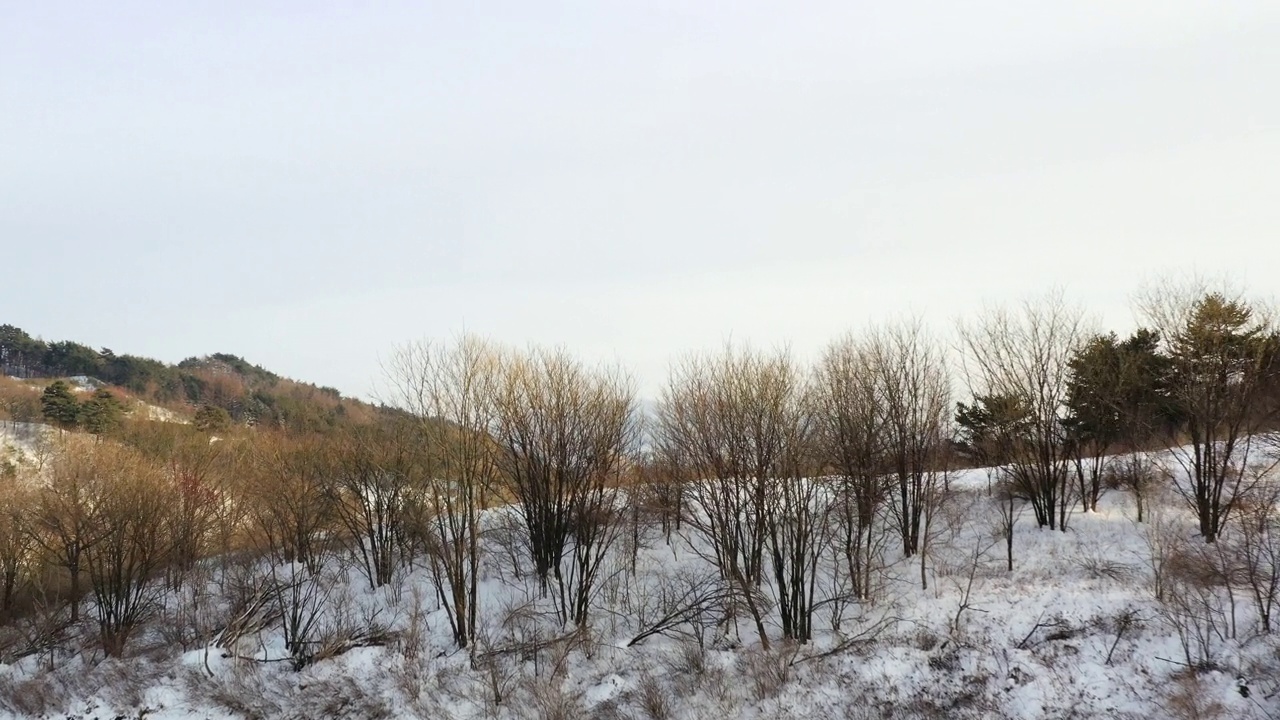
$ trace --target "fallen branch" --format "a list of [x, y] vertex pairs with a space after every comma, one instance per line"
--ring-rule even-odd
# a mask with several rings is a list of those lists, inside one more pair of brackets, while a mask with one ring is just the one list
[[1124, 611], [1117, 617], [1116, 624], [1116, 637], [1111, 645], [1105, 660], [1104, 664], [1110, 666], [1114, 652], [1126, 632], [1131, 628], [1139, 624], [1143, 621], [1138, 615], [1137, 611], [1130, 608]]
[[872, 625], [853, 636], [845, 639], [829, 650], [795, 659], [789, 664], [794, 665], [813, 660], [826, 658], [875, 641], [883, 631], [887, 627], [894, 623], [900, 622], [904, 619], [897, 616], [885, 616]]

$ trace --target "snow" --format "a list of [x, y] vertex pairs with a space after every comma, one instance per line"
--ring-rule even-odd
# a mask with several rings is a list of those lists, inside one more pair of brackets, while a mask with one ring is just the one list
[[17, 466], [32, 467], [39, 466], [48, 452], [48, 440], [56, 431], [47, 425], [31, 423], [0, 421], [0, 465], [9, 462]]
[[84, 375], [77, 375], [68, 378], [72, 391], [78, 393], [90, 393], [94, 392], [102, 386], [101, 382]]
[[[382, 647], [361, 647], [293, 672], [278, 628], [252, 635], [234, 650], [241, 660], [213, 647], [174, 648], [164, 641], [163, 618], [137, 642], [127, 661], [96, 662], [92, 654], [58, 657], [58, 670], [44, 670], [48, 657], [31, 656], [0, 667], [0, 696], [51, 686], [75, 699], [52, 717], [146, 717], [152, 719], [260, 717], [646, 717], [647, 687], [673, 718], [842, 718], [846, 717], [1149, 718], [1177, 716], [1181, 695], [1216, 705], [1222, 718], [1261, 718], [1279, 715], [1277, 640], [1254, 632], [1250, 599], [1239, 593], [1233, 610], [1241, 628], [1234, 638], [1213, 639], [1216, 667], [1198, 674], [1186, 671], [1182, 644], [1155, 601], [1149, 536], [1161, 529], [1190, 538], [1195, 529], [1180, 500], [1167, 492], [1151, 500], [1152, 521], [1137, 524], [1132, 497], [1120, 490], [1108, 491], [1096, 512], [1074, 514], [1066, 532], [1037, 529], [1030, 511], [1021, 515], [1016, 528], [1014, 572], [1006, 572], [1003, 541], [997, 537], [997, 510], [986, 493], [987, 472], [981, 468], [955, 474], [950, 508], [927, 558], [929, 587], [921, 588], [918, 559], [892, 559], [879, 601], [849, 608], [839, 632], [832, 628], [831, 607], [817, 611], [815, 641], [798, 647], [784, 643], [775, 617], [768, 630], [776, 648], [766, 654], [747, 621], [726, 633], [706, 632], [707, 647], [700, 651], [689, 628], [683, 637], [654, 636], [633, 648], [635, 609], [645, 590], [680, 581], [681, 574], [714, 572], [695, 548], [699, 538], [675, 536], [669, 546], [654, 528], [647, 531], [632, 579], [619, 544], [593, 611], [592, 632], [567, 648], [509, 656], [474, 670], [466, 652], [455, 649], [426, 567], [417, 567], [375, 592], [351, 564], [334, 559], [322, 570], [324, 588], [349, 617], [376, 617], [402, 633], [410, 627], [415, 605], [425, 612], [422, 643], [412, 648], [403, 638]], [[512, 517], [501, 509], [488, 515], [490, 531], [480, 590], [482, 623], [492, 648], [518, 636], [559, 637], [569, 632], [547, 617], [548, 607], [527, 573], [515, 578], [498, 530]], [[1139, 623], [1117, 639], [1116, 620], [1130, 610]], [[872, 639], [838, 650], [843, 642], [879, 625]], [[167, 615], [182, 605], [183, 593], [168, 594]], [[962, 609], [971, 573], [973, 581], [967, 609]]]

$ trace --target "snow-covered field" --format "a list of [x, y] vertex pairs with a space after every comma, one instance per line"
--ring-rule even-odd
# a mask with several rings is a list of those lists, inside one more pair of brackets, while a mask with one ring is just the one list
[[573, 635], [552, 621], [528, 573], [516, 578], [502, 537], [503, 511], [492, 511], [480, 594], [482, 635], [476, 662], [453, 645], [427, 569], [421, 566], [374, 592], [357, 569], [334, 557], [314, 585], [332, 609], [323, 621], [328, 627], [386, 625], [395, 635], [383, 646], [356, 648], [294, 672], [288, 663], [278, 627], [251, 634], [228, 650], [213, 648], [184, 629], [225, 612], [217, 598], [242, 570], [263, 567], [257, 560], [211, 564], [203, 598], [196, 582], [166, 597], [166, 609], [123, 661], [102, 661], [99, 653], [40, 653], [0, 666], [0, 704], [10, 716], [193, 718], [263, 717], [755, 718], [1140, 718], [1193, 717], [1262, 718], [1280, 716], [1280, 643], [1257, 632], [1256, 611], [1248, 593], [1216, 593], [1219, 624], [1202, 640], [1213, 664], [1193, 673], [1168, 607], [1157, 602], [1152, 548], [1180, 537], [1196, 543], [1194, 524], [1177, 498], [1161, 497], [1140, 525], [1127, 492], [1109, 491], [1095, 513], [1073, 515], [1067, 532], [1038, 530], [1029, 509], [1017, 522], [1014, 572], [1007, 572], [996, 508], [986, 494], [986, 473], [972, 470], [959, 479], [926, 559], [928, 589], [922, 589], [918, 559], [890, 561], [877, 602], [846, 607], [839, 631], [833, 630], [834, 603], [815, 614], [816, 640], [803, 646], [782, 643], [780, 626], [768, 627], [774, 648], [763, 652], [746, 616], [735, 629], [687, 625], [631, 647], [639, 612], [666, 589], [714, 572], [679, 535], [668, 545], [656, 527], [644, 530], [633, 576], [625, 539], [619, 543], [596, 602], [589, 636]]

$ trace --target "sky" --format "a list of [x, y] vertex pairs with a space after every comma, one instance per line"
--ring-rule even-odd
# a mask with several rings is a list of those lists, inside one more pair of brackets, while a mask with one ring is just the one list
[[1226, 275], [1264, 296], [1280, 295], [1280, 2], [1103, 1], [703, 2], [137, 2], [111, 2], [0, 2], [0, 319], [50, 340], [68, 339], [175, 362], [189, 356], [228, 351], [284, 375], [366, 396], [379, 386], [380, 364], [401, 343], [471, 332], [506, 343], [563, 346], [586, 361], [624, 364], [644, 396], [656, 396], [672, 359], [736, 342], [788, 347], [805, 359], [845, 331], [916, 315], [945, 337], [957, 319], [1060, 288], [1109, 327], [1130, 327], [1133, 291], [1166, 275]]

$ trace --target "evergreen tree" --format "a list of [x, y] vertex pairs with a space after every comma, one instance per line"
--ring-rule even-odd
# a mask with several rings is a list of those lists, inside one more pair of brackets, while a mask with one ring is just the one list
[[93, 397], [82, 406], [80, 417], [81, 422], [85, 429], [94, 434], [104, 434], [116, 429], [120, 424], [123, 418], [125, 407], [109, 390], [99, 389], [94, 393]]
[[1119, 435], [1120, 419], [1117, 400], [1122, 379], [1120, 341], [1114, 332], [1094, 337], [1079, 350], [1069, 363], [1071, 370], [1066, 404], [1069, 413], [1064, 421], [1075, 444], [1082, 445], [1093, 443], [1102, 448], [1109, 446]]
[[231, 418], [228, 412], [223, 408], [207, 404], [200, 407], [194, 417], [194, 425], [199, 431], [214, 433], [227, 431], [231, 425]]
[[47, 373], [57, 376], [97, 376], [102, 362], [98, 352], [87, 346], [69, 341], [61, 341], [48, 344], [43, 360], [43, 364]]
[[1027, 410], [1024, 402], [1012, 395], [982, 395], [974, 398], [973, 404], [957, 403], [956, 421], [959, 433], [957, 448], [962, 456], [976, 466], [990, 466], [1001, 465], [1010, 461], [1025, 429]]
[[[1255, 434], [1270, 426], [1278, 411], [1268, 389], [1274, 386], [1280, 367], [1276, 365], [1278, 337], [1266, 322], [1258, 320], [1248, 303], [1211, 292], [1196, 300], [1168, 343], [1169, 382], [1167, 388], [1168, 409], [1176, 456], [1182, 463], [1189, 478], [1177, 487], [1197, 514], [1201, 534], [1207, 542], [1215, 541], [1238, 503], [1256, 481], [1246, 475]], [[1176, 446], [1183, 437], [1191, 449], [1180, 452]]]
[[63, 429], [70, 429], [77, 426], [80, 419], [81, 407], [67, 383], [61, 380], [52, 383], [44, 390], [41, 400], [42, 410], [44, 418], [51, 423]]
[[25, 332], [14, 325], [0, 325], [0, 372], [21, 377], [29, 377], [36, 374], [39, 362], [45, 351], [44, 342], [32, 338]]
[[1071, 374], [1066, 402], [1068, 414], [1064, 422], [1076, 442], [1094, 442], [1104, 449], [1119, 444], [1130, 450], [1147, 444], [1154, 431], [1169, 421], [1174, 410], [1168, 400], [1170, 362], [1158, 352], [1160, 334], [1147, 329], [1140, 329], [1128, 338], [1120, 341], [1114, 333], [1096, 336], [1082, 348], [1070, 362]]

